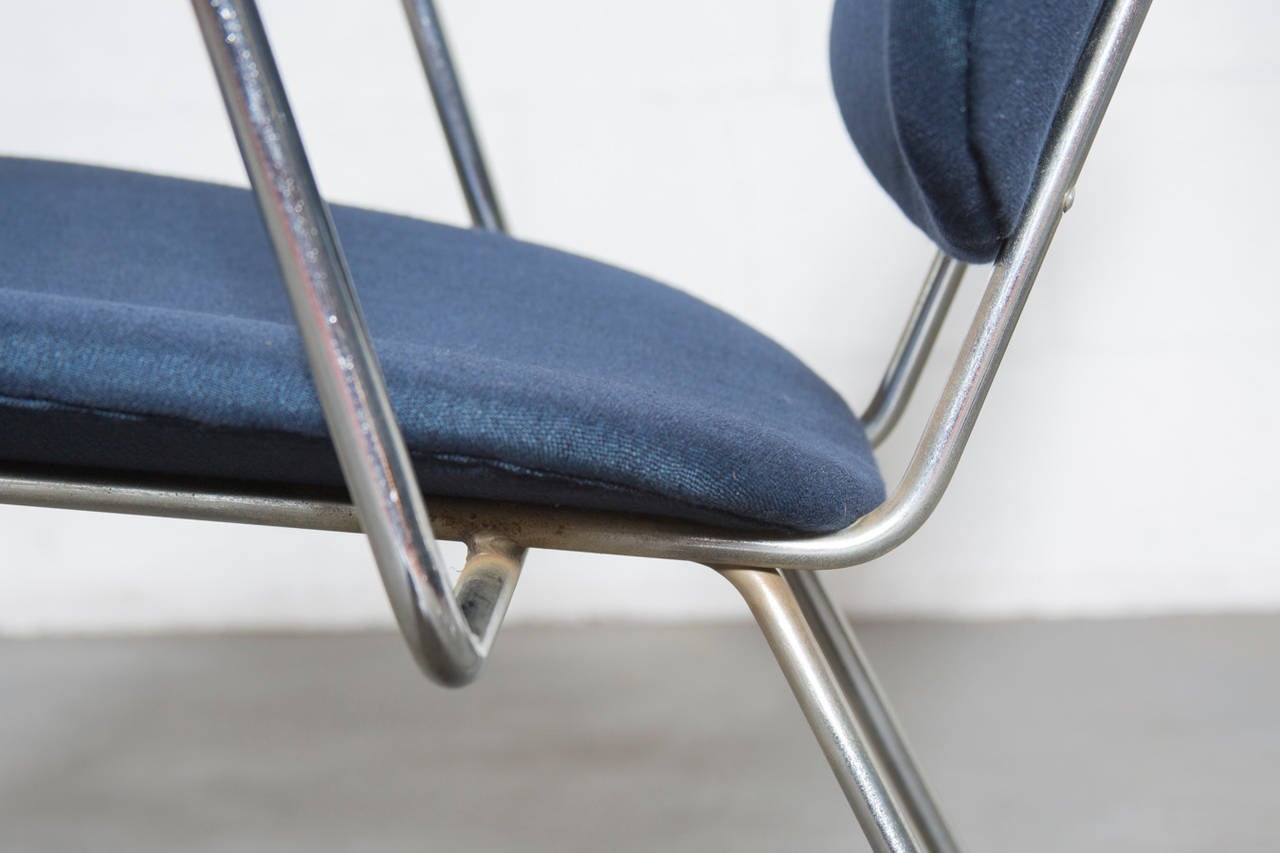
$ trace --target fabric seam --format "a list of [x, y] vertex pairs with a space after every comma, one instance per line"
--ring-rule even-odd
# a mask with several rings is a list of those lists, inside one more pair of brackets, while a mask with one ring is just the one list
[[[700, 504], [622, 483], [547, 470], [493, 458], [464, 453], [426, 452], [410, 450], [410, 457], [444, 462], [476, 464], [499, 471], [556, 480], [573, 484], [611, 489], [631, 496], [654, 498], [669, 502], [677, 506], [715, 514], [734, 519], [749, 528], [765, 531], [770, 530], [806, 534], [818, 532], [792, 526], [769, 523], [733, 511]], [[20, 403], [41, 404], [101, 417], [140, 420], [152, 420], [214, 431], [231, 431], [246, 434], [290, 436], [313, 441], [330, 441], [328, 436], [314, 436], [280, 430], [267, 430], [237, 427], [216, 426], [193, 419], [169, 415], [146, 414], [106, 409], [52, 399], [29, 397], [18, 397], [0, 394], [0, 401], [11, 400]]]

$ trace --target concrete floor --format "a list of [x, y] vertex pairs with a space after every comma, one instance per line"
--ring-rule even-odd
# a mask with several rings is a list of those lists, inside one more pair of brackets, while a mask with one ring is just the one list
[[[396, 638], [384, 635], [244, 636], [0, 642], [0, 851], [655, 851], [827, 851], [867, 849], [763, 642], [747, 627], [595, 627], [510, 629], [479, 685], [460, 692], [437, 689], [416, 678]], [[872, 623], [859, 631], [962, 844], [970, 851], [1275, 851], [1280, 839], [1280, 617], [1239, 616], [1075, 623]]]

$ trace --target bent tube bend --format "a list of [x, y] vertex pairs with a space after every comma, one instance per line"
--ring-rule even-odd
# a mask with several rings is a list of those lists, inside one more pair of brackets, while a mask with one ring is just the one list
[[[385, 383], [328, 207], [319, 193], [264, 30], [253, 0], [193, 0], [193, 6], [291, 303], [335, 450], [362, 526], [368, 536], [394, 615], [415, 659], [426, 674], [445, 684], [463, 684], [475, 678], [487, 652], [488, 619], [501, 618], [510, 591], [497, 593], [478, 634], [465, 616], [447, 580], [448, 571], [436, 543], [411, 462], [387, 394]], [[515, 572], [506, 572], [501, 583], [514, 583]]]

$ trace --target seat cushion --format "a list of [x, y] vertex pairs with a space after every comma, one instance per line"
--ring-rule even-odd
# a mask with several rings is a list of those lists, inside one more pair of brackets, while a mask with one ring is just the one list
[[1102, 0], [836, 0], [830, 43], [831, 70], [838, 104], [854, 142], [874, 175], [912, 221], [953, 257], [972, 262], [992, 261], [1003, 241], [1011, 235], [1024, 208], [1052, 124], [1069, 81], [1087, 43]]
[[[817, 532], [843, 528], [883, 500], [883, 485], [860, 423], [835, 392], [795, 357], [746, 325], [682, 292], [629, 272], [513, 238], [339, 206], [333, 212], [414, 465], [426, 493], [658, 514], [740, 527]], [[280, 277], [253, 199], [246, 190], [79, 165], [0, 158], [0, 456], [4, 461], [305, 486], [340, 486], [342, 481]]]

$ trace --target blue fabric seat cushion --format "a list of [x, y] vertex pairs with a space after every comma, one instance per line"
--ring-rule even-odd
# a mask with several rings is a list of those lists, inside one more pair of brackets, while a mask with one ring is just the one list
[[1051, 127], [1071, 77], [1087, 43], [1102, 0], [836, 0], [830, 39], [830, 63], [837, 101], [852, 138], [871, 171], [910, 219], [953, 257], [972, 262], [992, 261], [1003, 241], [1012, 234], [1026, 203]]
[[[836, 393], [795, 357], [746, 325], [684, 293], [627, 271], [507, 237], [337, 206], [334, 215], [404, 434], [426, 493], [658, 514], [745, 528], [821, 532], [845, 526], [883, 500], [883, 484], [859, 422]], [[0, 454], [2, 462], [339, 488], [342, 481], [275, 262], [253, 200], [246, 190], [87, 166], [0, 158]]]

